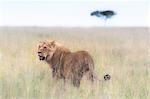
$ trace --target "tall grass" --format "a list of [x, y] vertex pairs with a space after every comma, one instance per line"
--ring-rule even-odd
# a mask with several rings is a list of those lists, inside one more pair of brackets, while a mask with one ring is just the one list
[[[0, 99], [149, 99], [150, 97], [150, 46], [150, 42], [148, 30], [147, 28], [53, 28], [21, 27], [19, 28], [15, 27], [1, 27], [0, 30]], [[42, 40], [55, 40], [63, 44], [71, 50], [73, 51], [82, 50], [87, 50], [91, 54], [94, 59], [95, 65], [95, 70], [98, 76], [103, 79], [103, 75], [107, 73], [111, 75], [111, 80], [106, 82], [105, 81], [99, 82], [95, 82], [93, 85], [84, 78], [81, 83], [81, 87], [78, 89], [69, 84], [64, 84], [63, 81], [57, 81], [51, 78], [51, 71], [48, 65], [44, 62], [39, 61], [37, 55], [37, 43]]]

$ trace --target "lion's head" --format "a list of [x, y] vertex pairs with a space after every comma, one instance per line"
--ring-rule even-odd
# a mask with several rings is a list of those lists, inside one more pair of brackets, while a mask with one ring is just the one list
[[46, 41], [42, 42], [40, 42], [38, 46], [38, 52], [39, 60], [46, 60], [47, 58], [51, 59], [56, 50], [57, 46], [56, 48], [56, 44], [55, 41], [50, 42]]

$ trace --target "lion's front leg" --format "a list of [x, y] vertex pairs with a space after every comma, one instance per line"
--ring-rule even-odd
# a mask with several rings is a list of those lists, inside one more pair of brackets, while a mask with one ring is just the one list
[[61, 79], [65, 76], [61, 75], [61, 74], [58, 68], [53, 68], [52, 73], [52, 77], [58, 80], [59, 79]]

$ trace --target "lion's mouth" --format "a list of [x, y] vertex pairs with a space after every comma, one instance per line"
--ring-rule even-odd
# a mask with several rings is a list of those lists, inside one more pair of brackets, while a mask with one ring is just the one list
[[45, 60], [45, 57], [44, 56], [40, 56], [39, 54], [39, 60]]

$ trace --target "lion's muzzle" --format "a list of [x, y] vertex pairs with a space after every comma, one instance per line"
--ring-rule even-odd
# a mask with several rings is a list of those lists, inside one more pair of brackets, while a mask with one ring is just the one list
[[42, 52], [38, 52], [39, 60], [45, 60], [46, 57], [42, 55], [41, 56]]
[[40, 56], [39, 54], [39, 60], [45, 60], [45, 57], [44, 56]]

